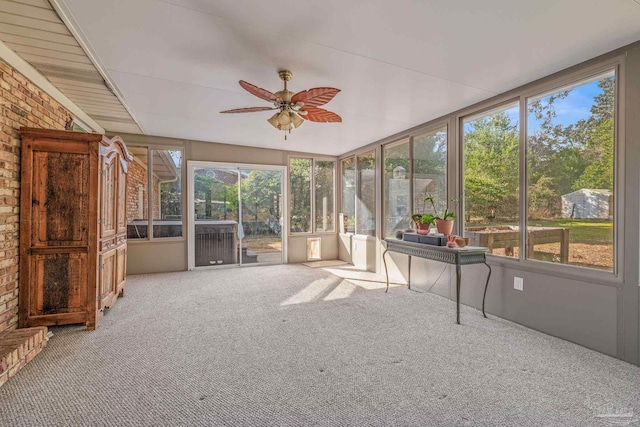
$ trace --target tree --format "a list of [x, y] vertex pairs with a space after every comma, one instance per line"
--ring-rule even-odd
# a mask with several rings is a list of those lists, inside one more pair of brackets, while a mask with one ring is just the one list
[[599, 81], [598, 86], [603, 91], [594, 98], [595, 102], [590, 111], [591, 115], [588, 119], [579, 122], [577, 126], [581, 129], [583, 148], [583, 156], [588, 164], [574, 184], [572, 189], [577, 190], [582, 188], [605, 189], [613, 191], [614, 177], [614, 104], [615, 82], [613, 78], [607, 78]]
[[258, 222], [260, 210], [263, 209], [267, 211], [269, 217], [274, 217], [279, 218], [280, 214], [280, 198], [282, 190], [281, 187], [281, 173], [278, 171], [272, 171], [252, 170], [246, 178], [242, 178], [243, 211], [247, 213], [252, 212]]
[[465, 212], [467, 220], [482, 219], [492, 221], [498, 218], [505, 220], [512, 220], [517, 217], [519, 206], [518, 201], [519, 163], [519, 135], [517, 123], [513, 123], [505, 112], [501, 112], [479, 118], [472, 122], [465, 124], [464, 145], [465, 191]]
[[527, 142], [529, 215], [553, 217], [561, 215], [561, 195], [584, 188], [613, 190], [614, 170], [614, 120], [615, 82], [613, 77], [607, 77], [596, 83], [601, 92], [594, 97], [589, 117], [564, 126], [556, 120], [557, 115], [554, 106], [554, 100], [566, 98], [571, 91], [563, 91], [545, 98], [529, 103], [530, 128], [537, 126], [536, 130], [529, 135]]
[[290, 216], [291, 222], [290, 227], [292, 231], [310, 231], [311, 223], [311, 175], [312, 163], [310, 159], [292, 158], [289, 165], [290, 185], [290, 198], [289, 202], [290, 208]]

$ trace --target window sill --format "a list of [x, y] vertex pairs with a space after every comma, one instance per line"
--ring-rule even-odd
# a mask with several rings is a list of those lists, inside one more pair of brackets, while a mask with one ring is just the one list
[[127, 239], [127, 244], [144, 244], [167, 243], [186, 242], [186, 238], [182, 237], [177, 238], [166, 238], [144, 239]]
[[294, 232], [296, 233], [290, 232], [288, 236], [289, 237], [306, 237], [320, 235], [318, 236], [327, 235], [334, 235], [338, 232], [334, 231], [320, 231], [315, 233], [309, 232]]

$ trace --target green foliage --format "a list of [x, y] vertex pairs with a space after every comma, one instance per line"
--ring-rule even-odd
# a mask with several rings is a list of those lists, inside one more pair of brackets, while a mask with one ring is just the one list
[[228, 184], [219, 179], [206, 175], [204, 170], [198, 170], [194, 175], [194, 197], [196, 200], [196, 214], [199, 219], [218, 219], [237, 220], [239, 207], [238, 200], [237, 183]]
[[[160, 212], [162, 218], [172, 217], [173, 218], [180, 218], [182, 214], [182, 195], [180, 177], [176, 181], [168, 182], [164, 182], [160, 184], [160, 197], [161, 203]], [[182, 172], [178, 169], [178, 178]]]
[[[553, 218], [561, 215], [561, 195], [584, 188], [613, 190], [614, 174], [614, 120], [615, 82], [613, 77], [607, 77], [597, 83], [602, 92], [596, 96], [589, 117], [568, 125], [558, 124], [555, 102], [568, 96], [571, 90], [559, 92], [529, 103], [528, 108], [529, 133], [527, 137], [527, 189], [529, 216], [536, 218]], [[519, 129], [517, 123], [512, 123], [505, 111], [480, 118], [465, 124], [464, 145], [465, 214], [467, 221], [484, 223], [497, 221], [508, 222], [517, 221], [519, 206]]]
[[[437, 209], [435, 205], [435, 198], [433, 195], [429, 195], [424, 198], [424, 202], [429, 202], [431, 205], [435, 215], [427, 215], [434, 218], [432, 220], [455, 220], [457, 217], [453, 211], [449, 211], [448, 207], [446, 207], [441, 217], [437, 213]], [[452, 199], [448, 200], [456, 206], [457, 206], [458, 200], [454, 198], [450, 198]]]
[[289, 165], [290, 187], [290, 230], [296, 232], [303, 232], [310, 231], [311, 225], [311, 174], [312, 164], [311, 159], [291, 158]]
[[428, 224], [432, 225], [435, 224], [436, 217], [434, 215], [428, 214], [414, 214], [413, 216], [412, 214], [412, 219], [416, 222], [418, 222], [422, 224]]
[[519, 150], [519, 132], [517, 124], [513, 124], [505, 112], [483, 117], [465, 125], [464, 149], [465, 191], [465, 212], [467, 221], [479, 218], [490, 220], [497, 218], [510, 218], [517, 217], [518, 208]]
[[272, 218], [279, 218], [280, 214], [279, 210], [279, 206], [281, 191], [281, 172], [276, 171], [252, 170], [247, 177], [245, 177], [241, 180], [243, 203], [243, 216], [248, 214], [253, 216], [256, 221], [262, 220], [266, 221]]
[[533, 218], [547, 218], [555, 216], [560, 212], [561, 208], [559, 204], [560, 200], [557, 196], [557, 193], [553, 190], [554, 186], [553, 178], [545, 176], [541, 176], [534, 184], [530, 185], [528, 190], [529, 206], [529, 216]]

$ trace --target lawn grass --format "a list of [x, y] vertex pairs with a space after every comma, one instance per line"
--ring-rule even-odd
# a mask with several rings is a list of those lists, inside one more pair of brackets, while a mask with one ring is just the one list
[[529, 220], [528, 225], [532, 226], [551, 227], [558, 227], [569, 228], [569, 237], [570, 243], [596, 244], [607, 245], [613, 243], [613, 221], [593, 219], [554, 219], [552, 220]]
[[[594, 219], [578, 219], [560, 218], [558, 219], [531, 219], [527, 222], [529, 226], [544, 227], [556, 227], [569, 228], [569, 235], [570, 243], [596, 244], [605, 245], [609, 245], [613, 244], [613, 221]], [[465, 223], [466, 227], [490, 227], [511, 226], [518, 225], [518, 221], [514, 220], [510, 222], [506, 221], [502, 222], [477, 222]]]
[[[594, 219], [575, 219], [561, 218], [559, 219], [543, 219], [529, 220], [528, 225], [534, 227], [560, 227], [569, 229], [569, 264], [574, 265], [611, 271], [613, 267], [613, 221]], [[535, 245], [534, 254], [528, 255], [534, 259], [551, 262], [560, 262], [560, 243]], [[500, 227], [510, 225], [517, 225], [518, 220], [495, 223], [466, 223], [467, 227]], [[496, 249], [493, 253], [504, 256], [504, 249]], [[514, 248], [516, 258], [519, 248]]]

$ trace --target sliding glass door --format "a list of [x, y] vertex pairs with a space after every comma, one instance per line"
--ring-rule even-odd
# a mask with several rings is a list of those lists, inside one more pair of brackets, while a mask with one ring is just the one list
[[189, 162], [189, 209], [191, 221], [190, 225], [189, 268], [214, 267], [241, 265], [271, 264], [284, 262], [283, 243], [283, 221], [284, 167], [211, 163], [207, 162]]
[[283, 184], [283, 170], [272, 170], [241, 168], [240, 173], [240, 188], [242, 219], [241, 223], [244, 234], [242, 241], [242, 263], [246, 264], [255, 263], [283, 263], [283, 231], [282, 226], [283, 214], [282, 210]]

